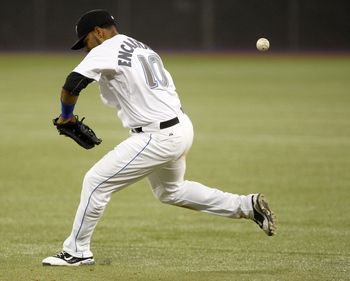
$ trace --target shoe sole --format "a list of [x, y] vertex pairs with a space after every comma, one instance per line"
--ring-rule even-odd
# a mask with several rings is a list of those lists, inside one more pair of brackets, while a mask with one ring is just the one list
[[[266, 195], [260, 194], [259, 194], [256, 201], [257, 205], [255, 206], [254, 207], [264, 218], [264, 223], [262, 228], [268, 236], [271, 236], [276, 235], [277, 225], [276, 215], [270, 209], [268, 205], [268, 201], [265, 196]], [[267, 225], [265, 224], [265, 220], [267, 220]], [[259, 209], [255, 208], [257, 206]]]
[[60, 259], [56, 258], [55, 260], [51, 261], [43, 261], [42, 264], [44, 266], [77, 266], [94, 265], [95, 263], [96, 262], [92, 259], [89, 259], [81, 261], [74, 263], [71, 264], [62, 259]]

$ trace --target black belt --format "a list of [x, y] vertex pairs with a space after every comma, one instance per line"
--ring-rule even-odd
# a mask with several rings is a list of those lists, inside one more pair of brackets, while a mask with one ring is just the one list
[[[174, 118], [160, 123], [160, 129], [164, 129], [175, 125], [179, 123], [179, 121], [178, 117], [176, 117]], [[134, 128], [133, 130], [138, 133], [144, 132], [142, 131], [142, 127], [137, 127], [139, 128]]]

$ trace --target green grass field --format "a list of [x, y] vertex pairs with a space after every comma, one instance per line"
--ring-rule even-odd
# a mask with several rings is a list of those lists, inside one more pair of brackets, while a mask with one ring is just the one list
[[72, 141], [59, 135], [50, 121], [60, 113], [59, 94], [67, 74], [79, 63], [84, 54], [0, 54], [1, 177], [0, 182], [0, 280], [201, 280], [350, 280], [350, 55], [287, 55], [268, 53], [244, 53], [220, 55], [163, 54], [164, 65], [172, 74], [185, 111], [191, 118], [195, 127], [195, 141], [189, 156], [186, 178], [229, 192], [241, 194], [265, 193], [278, 219], [278, 231], [275, 237], [267, 237], [253, 221], [235, 220], [203, 214], [162, 204], [155, 199], [146, 179], [114, 195], [94, 233], [91, 246], [96, 262], [95, 266], [73, 268], [42, 267], [41, 260], [62, 250], [63, 242], [70, 232], [80, 195], [82, 179], [86, 171], [106, 153], [128, 136], [128, 131], [123, 128], [114, 110], [103, 105], [99, 98], [98, 85], [93, 83], [82, 93], [74, 113], [86, 117], [86, 121], [104, 141], [100, 146], [86, 152]]

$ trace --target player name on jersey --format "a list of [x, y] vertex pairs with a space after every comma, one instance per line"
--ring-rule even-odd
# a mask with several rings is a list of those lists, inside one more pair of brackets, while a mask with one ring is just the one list
[[131, 58], [134, 51], [137, 48], [147, 49], [152, 50], [151, 48], [144, 44], [134, 39], [128, 38], [126, 38], [128, 39], [122, 42], [125, 43], [121, 45], [120, 48], [121, 49], [118, 54], [118, 59], [119, 57], [118, 64], [118, 65], [131, 67]]

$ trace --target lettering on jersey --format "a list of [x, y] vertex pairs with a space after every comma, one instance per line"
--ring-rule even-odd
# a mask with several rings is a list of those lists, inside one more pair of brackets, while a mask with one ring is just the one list
[[137, 48], [147, 49], [152, 50], [151, 48], [144, 44], [134, 39], [128, 38], [126, 39], [128, 40], [123, 41], [123, 43], [120, 47], [121, 49], [118, 54], [118, 59], [119, 57], [118, 64], [118, 65], [131, 67], [131, 58], [134, 51]]

